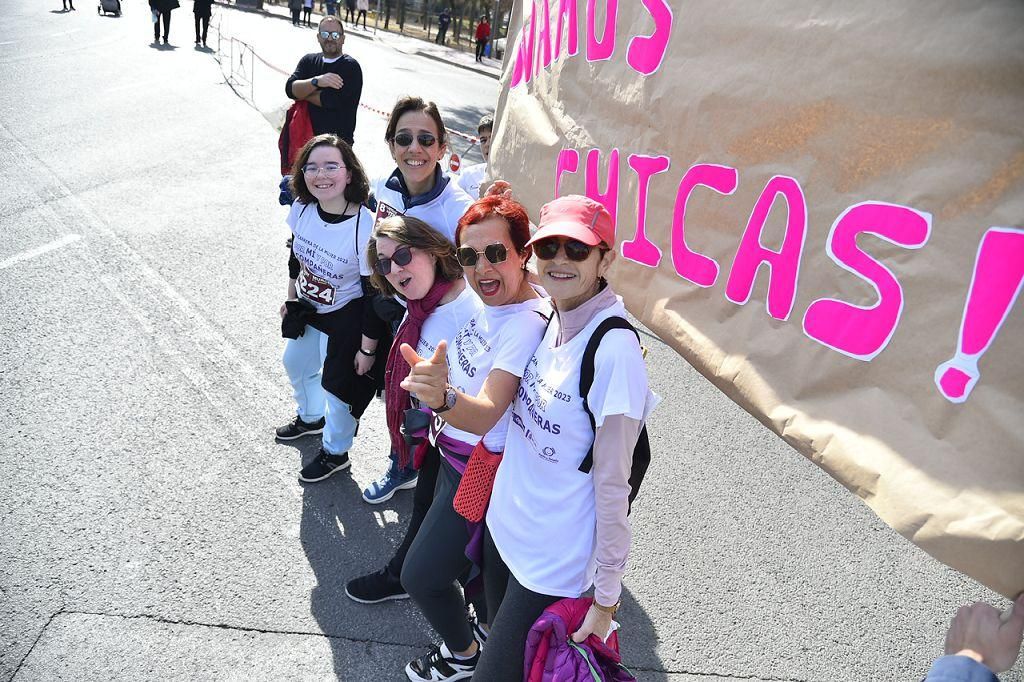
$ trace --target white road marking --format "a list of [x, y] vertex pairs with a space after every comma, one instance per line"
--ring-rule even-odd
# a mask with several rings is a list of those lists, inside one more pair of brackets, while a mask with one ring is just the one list
[[69, 234], [62, 238], [31, 250], [20, 253], [0, 262], [0, 270], [4, 269], [19, 263], [36, 257], [65, 246], [81, 239], [81, 236], [77, 234]]
[[1, 43], [0, 41], [0, 46], [5, 45], [9, 45], [15, 43], [19, 41], [2, 41]]
[[82, 30], [77, 28], [73, 29], [52, 34], [51, 33], [51, 37], [58, 37], [68, 35]]

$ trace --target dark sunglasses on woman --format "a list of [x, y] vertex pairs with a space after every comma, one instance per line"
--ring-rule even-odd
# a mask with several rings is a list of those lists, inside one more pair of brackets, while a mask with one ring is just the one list
[[507, 250], [504, 244], [498, 243], [487, 245], [484, 250], [478, 252], [468, 246], [462, 246], [455, 252], [459, 263], [464, 267], [473, 267], [477, 264], [479, 255], [483, 255], [491, 264], [498, 264], [504, 262], [507, 258]]
[[[418, 141], [420, 146], [425, 148], [433, 146], [437, 141], [436, 137], [431, 133], [421, 132], [416, 135], [415, 138]], [[410, 147], [413, 141], [414, 136], [411, 133], [403, 131], [395, 135], [394, 139], [394, 143], [402, 147]]]
[[565, 254], [570, 261], [581, 262], [586, 260], [589, 256], [593, 247], [575, 239], [560, 239], [552, 236], [551, 238], [543, 239], [534, 243], [534, 252], [540, 260], [550, 260], [555, 258], [560, 248], [564, 248]]
[[379, 258], [374, 265], [374, 269], [379, 275], [384, 276], [388, 275], [391, 271], [392, 263], [400, 267], [404, 267], [410, 263], [412, 259], [411, 247], [407, 246], [399, 246], [392, 254], [389, 258]]

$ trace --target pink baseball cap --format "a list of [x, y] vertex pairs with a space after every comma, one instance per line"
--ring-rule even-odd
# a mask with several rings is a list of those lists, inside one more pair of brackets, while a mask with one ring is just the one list
[[567, 195], [549, 202], [542, 207], [540, 213], [539, 228], [527, 245], [551, 237], [564, 237], [577, 240], [591, 246], [596, 246], [602, 243], [610, 247], [614, 245], [615, 236], [612, 217], [602, 204], [588, 197], [579, 195]]

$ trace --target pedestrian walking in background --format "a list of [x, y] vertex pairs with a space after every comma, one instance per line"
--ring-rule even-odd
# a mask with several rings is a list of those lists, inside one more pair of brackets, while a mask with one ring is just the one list
[[62, 0], [63, 6], [63, 11], [76, 11], [73, 5], [73, 0]]
[[367, 13], [369, 9], [369, 0], [356, 0], [356, 5], [358, 14], [354, 23], [358, 26], [360, 16], [363, 21], [363, 28], [366, 30]]
[[288, 0], [288, 7], [291, 13], [292, 23], [296, 27], [300, 26], [300, 18], [303, 5], [302, 0]]
[[345, 0], [345, 14], [344, 21], [351, 23], [355, 23], [356, 17], [356, 7], [355, 0]]
[[326, 12], [327, 16], [337, 16], [337, 0], [327, 0], [326, 5]]
[[491, 28], [486, 15], [481, 16], [475, 32], [476, 48], [476, 62], [482, 62], [486, 46], [491, 34]]
[[303, 5], [303, 21], [307, 27], [312, 27], [311, 18], [312, 11], [314, 3], [314, 0], [304, 0]]
[[180, 6], [178, 0], [149, 0], [149, 5], [151, 9], [154, 28], [154, 44], [159, 43], [161, 37], [160, 28], [160, 23], [161, 19], [163, 23], [163, 32], [162, 34], [163, 44], [168, 44], [169, 36], [169, 30], [171, 19], [171, 12]]
[[196, 45], [207, 46], [207, 38], [211, 14], [212, 0], [194, 0], [195, 40]]
[[314, 135], [329, 133], [336, 134], [351, 145], [354, 141], [357, 113], [363, 85], [363, 77], [360, 65], [353, 57], [343, 54], [345, 34], [339, 17], [329, 16], [320, 20], [317, 35], [322, 52], [307, 54], [300, 59], [292, 75], [288, 78], [285, 88], [288, 97], [296, 101], [303, 100], [309, 103], [309, 115]]
[[442, 45], [446, 45], [446, 34], [451, 21], [451, 14], [449, 8], [445, 7], [438, 15], [438, 33], [435, 42]]

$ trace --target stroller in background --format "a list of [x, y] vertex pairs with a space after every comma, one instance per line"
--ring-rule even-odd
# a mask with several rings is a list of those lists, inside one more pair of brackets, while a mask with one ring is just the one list
[[108, 14], [113, 14], [116, 16], [121, 16], [121, 5], [120, 0], [100, 0], [97, 9], [97, 13], [105, 15]]

